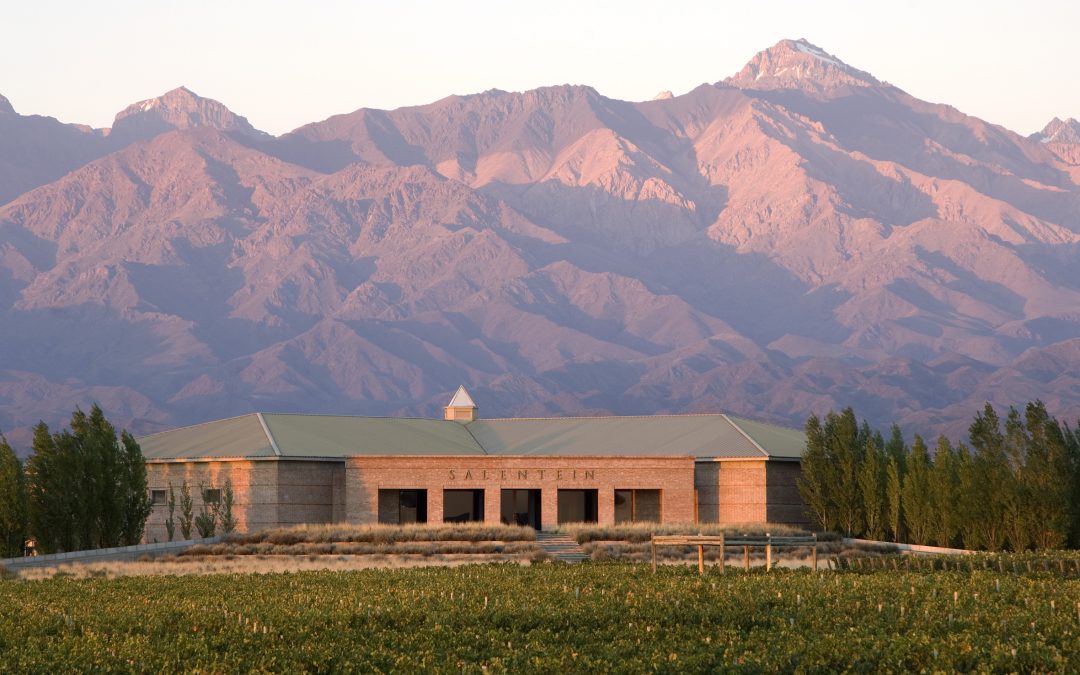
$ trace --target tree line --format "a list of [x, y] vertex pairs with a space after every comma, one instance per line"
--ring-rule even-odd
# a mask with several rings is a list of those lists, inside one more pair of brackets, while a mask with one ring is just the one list
[[888, 439], [857, 419], [851, 408], [819, 418], [813, 414], [805, 424], [806, 444], [798, 486], [814, 527], [872, 539], [996, 551], [1080, 547], [1080, 431], [1051, 417], [1041, 401], [1033, 401], [1021, 411], [1011, 407], [1003, 421], [989, 403], [973, 418], [966, 442], [954, 443], [941, 435], [932, 449], [918, 434], [908, 446], [901, 429], [893, 424]]
[[148, 491], [146, 465], [139, 445], [127, 430], [118, 434], [99, 406], [93, 405], [89, 414], [77, 409], [72, 415], [69, 428], [53, 433], [43, 421], [34, 428], [33, 451], [23, 466], [8, 442], [0, 434], [0, 557], [20, 556], [26, 536], [35, 537], [39, 551], [49, 553], [139, 544], [152, 508]]

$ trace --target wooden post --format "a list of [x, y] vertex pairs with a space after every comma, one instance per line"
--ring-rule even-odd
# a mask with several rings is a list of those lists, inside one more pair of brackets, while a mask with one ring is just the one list
[[697, 548], [698, 556], [698, 561], [699, 575], [704, 575], [704, 557], [703, 553], [704, 547], [702, 544], [698, 544]]
[[720, 573], [723, 574], [725, 570], [725, 549], [724, 536], [721, 532], [720, 539], [720, 544], [719, 561]]
[[749, 572], [750, 565], [749, 546], [744, 544], [744, 571]]
[[818, 549], [816, 537], [815, 533], [815, 540], [813, 546], [812, 556], [813, 572], [816, 574], [818, 571]]
[[766, 571], [770, 571], [772, 564], [772, 552], [771, 535], [767, 533], [766, 538]]
[[651, 543], [652, 565], [652, 570], [654, 574], [657, 572], [657, 553], [655, 540], [652, 540]]

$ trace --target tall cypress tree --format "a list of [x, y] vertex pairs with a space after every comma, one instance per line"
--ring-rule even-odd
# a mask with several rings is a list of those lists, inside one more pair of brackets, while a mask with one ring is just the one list
[[20, 556], [27, 528], [25, 481], [22, 466], [14, 452], [4, 436], [0, 433], [0, 557]]

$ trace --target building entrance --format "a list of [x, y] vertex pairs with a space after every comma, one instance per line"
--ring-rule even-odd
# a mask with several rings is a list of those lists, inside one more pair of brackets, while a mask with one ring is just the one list
[[484, 522], [484, 490], [480, 489], [467, 490], [447, 489], [444, 493], [444, 522]]
[[598, 521], [598, 489], [559, 489], [557, 497], [558, 501], [557, 508], [558, 521], [560, 524], [567, 523], [583, 522], [594, 523]]
[[501, 494], [501, 519], [503, 523], [534, 527], [537, 531], [541, 529], [541, 489], [502, 489]]

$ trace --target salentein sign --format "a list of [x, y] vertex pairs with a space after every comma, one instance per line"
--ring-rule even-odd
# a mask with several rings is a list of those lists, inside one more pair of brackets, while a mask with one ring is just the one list
[[448, 477], [450, 481], [493, 480], [527, 480], [559, 482], [564, 481], [596, 481], [596, 469], [549, 469], [448, 469]]

